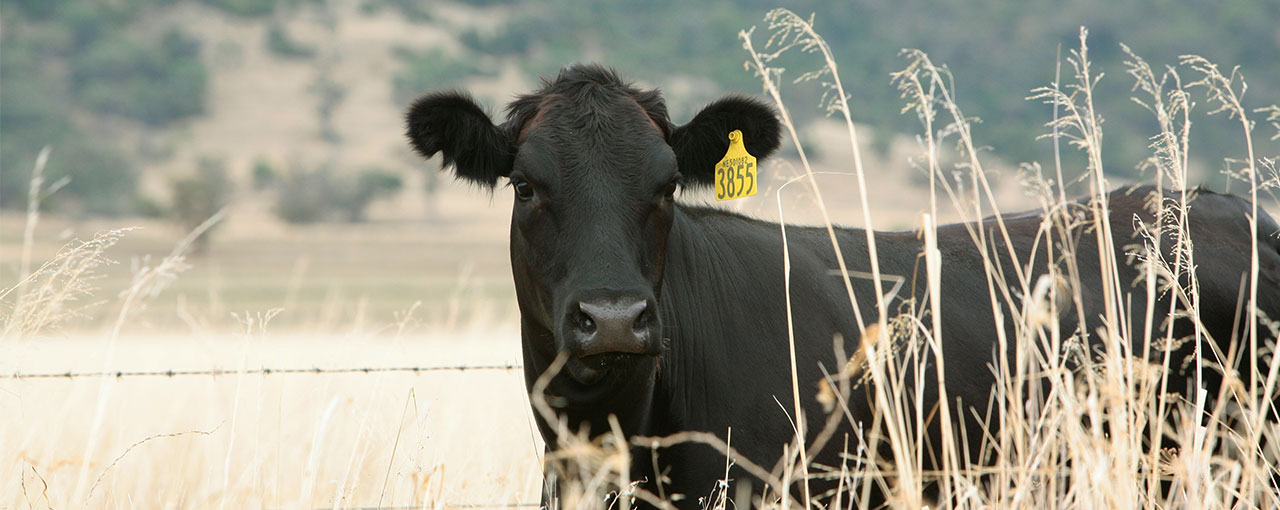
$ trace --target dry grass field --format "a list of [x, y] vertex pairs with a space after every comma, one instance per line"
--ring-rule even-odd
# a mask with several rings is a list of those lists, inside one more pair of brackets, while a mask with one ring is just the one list
[[519, 364], [518, 333], [486, 324], [450, 330], [421, 331], [408, 335], [276, 335], [258, 332], [236, 335], [131, 336], [112, 343], [103, 336], [23, 340], [5, 344], [2, 372], [174, 370], [222, 369], [232, 373], [219, 376], [201, 376], [10, 380], [0, 381], [0, 459], [0, 508], [330, 508], [395, 507], [440, 508], [455, 504], [506, 504], [536, 502], [541, 475], [538, 459], [542, 448], [530, 420], [522, 377], [517, 370], [368, 374], [306, 374], [236, 375], [234, 371], [256, 369]]
[[[497, 315], [490, 320], [509, 320], [515, 316], [506, 250], [506, 216], [509, 206], [496, 198], [492, 208], [488, 197], [462, 190], [443, 194], [437, 205], [448, 212], [430, 223], [401, 216], [365, 224], [332, 224], [287, 227], [272, 218], [262, 201], [247, 200], [230, 205], [227, 217], [214, 233], [208, 254], [185, 259], [186, 267], [158, 299], [150, 299], [131, 325], [131, 331], [230, 331], [237, 325], [231, 314], [258, 313], [282, 307], [272, 324], [292, 331], [301, 328], [330, 333], [343, 328], [378, 327], [398, 320], [396, 314], [421, 301], [413, 321], [447, 326], [477, 314]], [[49, 260], [65, 245], [111, 229], [130, 228], [105, 256], [113, 262], [97, 269], [94, 297], [72, 306], [88, 306], [74, 324], [78, 328], [104, 325], [120, 308], [104, 302], [127, 287], [141, 268], [158, 262], [187, 234], [169, 223], [137, 218], [76, 220], [46, 217], [37, 223], [31, 250], [33, 261]], [[0, 264], [17, 269], [21, 260], [25, 218], [19, 214], [0, 215]]]
[[[47, 290], [65, 300], [45, 302], [38, 310], [59, 319], [33, 330], [7, 329], [0, 351], [0, 374], [216, 370], [225, 375], [0, 379], [0, 508], [440, 508], [455, 504], [512, 504], [538, 501], [541, 442], [532, 426], [522, 375], [518, 370], [262, 374], [261, 370], [520, 365], [520, 351], [506, 251], [504, 208], [472, 193], [445, 193], [440, 205], [453, 212], [432, 222], [391, 220], [368, 224], [285, 228], [265, 220], [252, 202], [232, 210], [209, 254], [164, 265], [183, 234], [170, 225], [142, 219], [77, 220], [40, 217], [31, 245], [23, 246], [25, 216], [11, 214], [0, 217], [0, 264], [15, 269], [27, 248], [37, 268], [102, 232], [130, 227], [81, 274], [65, 264], [27, 285], [27, 300]], [[163, 285], [130, 295], [134, 284], [162, 266], [175, 270]], [[5, 295], [5, 324], [13, 326], [18, 296]]]

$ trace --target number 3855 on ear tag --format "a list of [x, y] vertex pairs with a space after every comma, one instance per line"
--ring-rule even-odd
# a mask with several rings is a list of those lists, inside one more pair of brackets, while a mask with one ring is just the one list
[[734, 129], [729, 135], [730, 145], [724, 157], [715, 165], [715, 184], [716, 200], [721, 201], [751, 196], [757, 193], [757, 159], [746, 151], [744, 144], [742, 132]]

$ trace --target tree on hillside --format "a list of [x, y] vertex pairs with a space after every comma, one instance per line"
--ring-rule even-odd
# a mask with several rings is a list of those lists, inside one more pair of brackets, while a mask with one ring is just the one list
[[433, 220], [437, 217], [439, 210], [437, 203], [437, 195], [440, 189], [442, 180], [438, 171], [434, 168], [430, 166], [424, 166], [422, 174], [424, 178], [423, 188], [422, 188], [425, 204], [426, 216], [428, 220]]
[[[172, 219], [187, 232], [192, 231], [215, 214], [229, 203], [233, 192], [233, 185], [227, 173], [224, 163], [220, 160], [205, 158], [200, 160], [193, 174], [171, 180], [171, 204], [169, 209]], [[194, 240], [192, 247], [192, 253], [198, 256], [207, 253], [213, 228]]]
[[316, 96], [316, 114], [320, 125], [319, 136], [332, 147], [338, 146], [341, 142], [342, 138], [334, 121], [334, 116], [338, 108], [347, 97], [347, 87], [332, 78], [332, 69], [334, 64], [332, 57], [321, 62], [319, 66], [320, 71], [315, 79], [308, 88], [308, 92]]
[[275, 212], [283, 221], [294, 224], [305, 224], [333, 220], [337, 220], [355, 223], [365, 221], [368, 209], [374, 201], [391, 197], [398, 193], [404, 185], [400, 174], [376, 167], [365, 168], [354, 175], [339, 175], [330, 167], [325, 166], [314, 170], [290, 172], [278, 185]]
[[337, 207], [343, 211], [348, 222], [362, 222], [366, 220], [368, 207], [376, 200], [393, 196], [403, 188], [403, 180], [399, 174], [381, 168], [371, 167], [361, 171], [345, 186], [345, 190], [337, 195]]
[[30, 171], [41, 148], [47, 145], [53, 148], [45, 171], [47, 178], [54, 180], [65, 177], [69, 179], [66, 187], [41, 206], [82, 214], [106, 215], [127, 213], [133, 209], [137, 195], [138, 171], [119, 150], [110, 145], [105, 134], [84, 130], [73, 121], [73, 105], [69, 103], [69, 87], [56, 71], [48, 56], [49, 48], [40, 42], [23, 38], [18, 30], [6, 30], [0, 43], [0, 76], [3, 80], [0, 90], [0, 189], [0, 208], [24, 208]]
[[208, 73], [199, 57], [200, 42], [173, 28], [158, 41], [146, 42], [122, 31], [102, 38], [72, 59], [71, 83], [76, 99], [85, 106], [97, 112], [119, 115], [159, 126], [204, 112]]

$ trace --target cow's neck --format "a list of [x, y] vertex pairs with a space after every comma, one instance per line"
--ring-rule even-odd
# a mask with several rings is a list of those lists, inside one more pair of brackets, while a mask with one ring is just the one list
[[661, 302], [664, 335], [669, 341], [660, 360], [657, 402], [666, 406], [659, 415], [673, 431], [704, 427], [717, 409], [722, 409], [727, 403], [711, 401], [713, 395], [731, 395], [733, 386], [749, 384], [761, 375], [760, 368], [787, 362], [784, 351], [767, 344], [780, 332], [778, 317], [785, 317], [779, 231], [757, 221], [726, 212], [700, 208], [682, 208], [677, 210], [669, 239]]

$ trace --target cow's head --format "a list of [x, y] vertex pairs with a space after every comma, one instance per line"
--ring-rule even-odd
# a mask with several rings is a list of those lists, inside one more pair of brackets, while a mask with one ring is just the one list
[[659, 312], [667, 243], [675, 211], [674, 193], [683, 187], [712, 185], [715, 165], [727, 151], [729, 132], [741, 129], [749, 153], [763, 159], [779, 146], [779, 124], [771, 107], [748, 97], [726, 97], [707, 106], [686, 125], [672, 125], [659, 91], [635, 89], [612, 71], [598, 66], [576, 66], [563, 69], [554, 81], [545, 81], [541, 89], [510, 103], [506, 122], [496, 126], [469, 95], [453, 91], [428, 94], [417, 100], [407, 115], [407, 133], [414, 148], [426, 158], [441, 152], [444, 165], [453, 167], [458, 178], [491, 189], [505, 178], [515, 200], [511, 230], [511, 253], [519, 304], [526, 328], [535, 327], [543, 340], [532, 349], [545, 355], [566, 352], [571, 356], [565, 370], [579, 383], [593, 384], [612, 369], [621, 372], [639, 359], [653, 358], [662, 348], [662, 319]]

